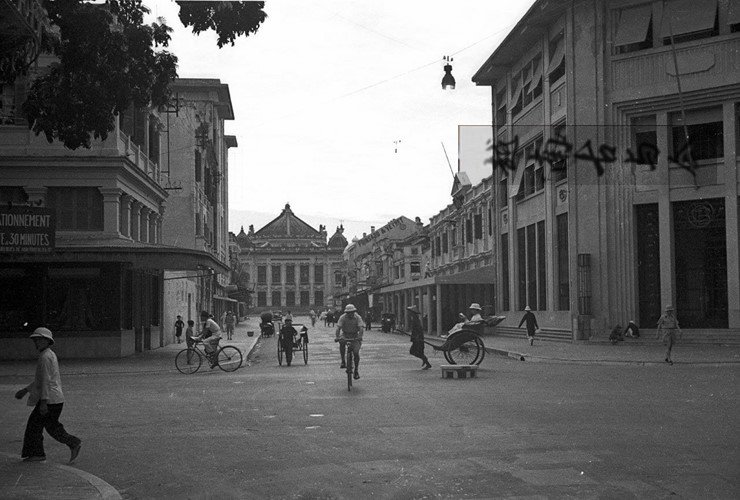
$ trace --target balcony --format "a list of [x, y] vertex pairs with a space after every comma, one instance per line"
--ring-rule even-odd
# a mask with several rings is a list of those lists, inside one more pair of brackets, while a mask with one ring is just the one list
[[[735, 84], [740, 80], [740, 60], [737, 56], [740, 51], [740, 32], [683, 43], [675, 46], [683, 93]], [[677, 93], [673, 54], [670, 46], [664, 46], [611, 57], [613, 98], [615, 102], [661, 96]]]
[[159, 184], [161, 183], [161, 173], [159, 165], [151, 161], [147, 155], [143, 152], [139, 146], [132, 141], [130, 137], [119, 129], [117, 134], [118, 140], [118, 150], [124, 154], [130, 160], [143, 172], [149, 177]]

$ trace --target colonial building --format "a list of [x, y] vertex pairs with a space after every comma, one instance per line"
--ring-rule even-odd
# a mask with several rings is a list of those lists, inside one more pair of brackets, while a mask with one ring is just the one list
[[[49, 327], [58, 339], [56, 350], [62, 357], [117, 357], [164, 345], [169, 337], [163, 328], [163, 272], [167, 269], [200, 271], [206, 269], [228, 275], [229, 269], [211, 253], [194, 248], [179, 248], [163, 244], [162, 222], [169, 191], [161, 170], [165, 154], [159, 129], [160, 122], [154, 110], [132, 108], [116, 120], [115, 127], [105, 140], [94, 140], [91, 149], [69, 150], [57, 141], [51, 142], [30, 132], [19, 111], [29, 83], [39, 72], [35, 70], [12, 86], [3, 86], [3, 96], [14, 95], [4, 103], [12, 103], [13, 109], [3, 106], [4, 117], [0, 126], [0, 199], [2, 227], [0, 273], [0, 358], [12, 359], [36, 356], [27, 340], [28, 332], [41, 325]], [[38, 67], [51, 63], [51, 59], [41, 56]]]
[[[424, 227], [418, 217], [414, 232], [403, 237], [376, 245], [382, 252], [364, 252], [371, 258], [365, 258], [357, 251], [361, 263], [368, 260], [383, 263], [377, 267], [382, 274], [371, 289], [372, 304], [384, 312], [395, 314], [400, 325], [407, 323], [406, 308], [415, 303], [420, 309], [423, 322], [429, 334], [441, 334], [457, 322], [457, 313], [465, 312], [472, 302], [479, 302], [488, 314], [494, 314], [494, 273], [492, 245], [491, 204], [491, 177], [473, 186], [465, 172], [458, 172], [455, 177], [451, 194], [454, 202], [431, 218], [430, 224]], [[359, 267], [356, 261], [348, 266]]]
[[[170, 106], [159, 113], [159, 119], [163, 126], [162, 139], [166, 144], [168, 153], [163, 158], [162, 177], [169, 194], [162, 230], [162, 241], [168, 245], [205, 252], [225, 268], [230, 268], [228, 221], [228, 183], [229, 175], [228, 150], [237, 146], [236, 137], [224, 134], [224, 121], [235, 119], [228, 86], [217, 79], [201, 79], [179, 78], [171, 85], [175, 98]], [[176, 316], [181, 315], [185, 321], [198, 318], [200, 311], [207, 310], [219, 319], [228, 308], [237, 313], [237, 302], [229, 297], [227, 291], [230, 284], [230, 273], [216, 273], [211, 266], [191, 272], [167, 271], [164, 280], [165, 320], [165, 332], [173, 332]]]
[[493, 240], [496, 271], [495, 311], [508, 316], [503, 326], [515, 326], [526, 304], [534, 310], [540, 324], [570, 332], [579, 340], [634, 318], [644, 328], [653, 328], [665, 305], [675, 305], [678, 318], [689, 338], [737, 338], [740, 333], [740, 284], [738, 226], [738, 163], [740, 83], [740, 5], [731, 0], [613, 0], [562, 2], [538, 0], [472, 78], [479, 85], [491, 86], [495, 146]]
[[255, 287], [252, 296], [252, 306], [258, 310], [287, 310], [304, 313], [312, 309], [317, 310], [338, 305], [341, 286], [346, 277], [345, 265], [342, 255], [347, 243], [341, 225], [327, 243], [327, 233], [323, 225], [316, 230], [293, 213], [288, 203], [279, 216], [257, 231], [250, 225], [248, 234], [242, 229], [236, 238], [240, 248], [239, 260], [248, 271], [250, 281]]

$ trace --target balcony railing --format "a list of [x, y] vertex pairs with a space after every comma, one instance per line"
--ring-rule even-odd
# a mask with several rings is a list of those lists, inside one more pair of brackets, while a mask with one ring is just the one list
[[118, 138], [119, 142], [119, 150], [122, 150], [127, 157], [141, 170], [148, 176], [158, 183], [161, 181], [161, 174], [159, 166], [150, 160], [148, 156], [144, 153], [138, 145], [131, 140], [130, 136], [119, 130]]
[[[684, 91], [717, 87], [736, 83], [740, 72], [740, 65], [737, 55], [740, 50], [740, 34], [734, 33], [675, 45], [676, 56]], [[665, 46], [612, 57], [612, 84], [616, 93], [615, 100], [629, 99], [634, 97], [663, 96], [667, 91], [676, 92], [675, 70], [672, 50], [670, 46]]]

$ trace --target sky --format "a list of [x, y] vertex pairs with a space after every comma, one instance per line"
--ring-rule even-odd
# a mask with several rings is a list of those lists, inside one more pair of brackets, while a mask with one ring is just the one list
[[[458, 127], [475, 125], [473, 137], [485, 137], [491, 120], [491, 88], [476, 86], [470, 79], [535, 0], [351, 0], [266, 0], [264, 9], [268, 17], [256, 34], [239, 38], [235, 45], [217, 49], [215, 33], [195, 35], [180, 24], [174, 1], [147, 0], [152, 16], [162, 16], [174, 30], [169, 50], [178, 56], [180, 78], [216, 78], [229, 85], [235, 119], [226, 123], [226, 133], [237, 137], [238, 145], [229, 152], [229, 229], [235, 233], [253, 223], [255, 231], [279, 215], [287, 202], [296, 215], [313, 226], [326, 225], [330, 236], [341, 223], [348, 241], [399, 216], [420, 217], [424, 223], [451, 203], [450, 191], [460, 155], [464, 160], [463, 170], [483, 172], [483, 155], [458, 153]], [[453, 56], [452, 72], [457, 84], [454, 90], [441, 89], [444, 55]], [[480, 180], [483, 174], [470, 177]]]

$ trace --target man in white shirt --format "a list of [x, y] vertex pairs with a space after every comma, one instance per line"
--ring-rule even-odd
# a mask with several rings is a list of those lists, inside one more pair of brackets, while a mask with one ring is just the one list
[[201, 335], [192, 338], [194, 340], [203, 342], [206, 354], [209, 359], [211, 370], [217, 365], [217, 361], [216, 354], [221, 336], [221, 332], [220, 328], [207, 311], [202, 311], [200, 317], [203, 324]]
[[59, 417], [62, 411], [64, 400], [57, 357], [50, 347], [54, 344], [52, 332], [45, 328], [39, 327], [30, 335], [39, 354], [34, 381], [24, 388], [15, 393], [16, 399], [22, 399], [26, 394], [30, 394], [27, 404], [34, 407], [28, 420], [24, 436], [22, 455], [23, 461], [40, 462], [46, 460], [43, 442], [43, 430], [45, 429], [53, 438], [69, 447], [71, 452], [70, 463], [78, 456], [81, 446], [81, 440], [65, 431], [64, 427], [59, 421]]

